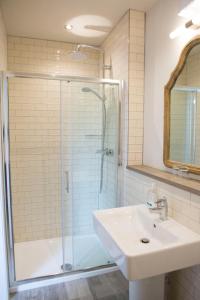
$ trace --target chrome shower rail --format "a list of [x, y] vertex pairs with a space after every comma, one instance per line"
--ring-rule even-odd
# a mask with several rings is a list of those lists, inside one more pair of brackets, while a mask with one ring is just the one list
[[7, 78], [17, 77], [24, 78], [47, 79], [50, 80], [73, 81], [82, 82], [94, 83], [111, 84], [116, 85], [120, 85], [122, 81], [118, 80], [108, 79], [102, 79], [89, 77], [79, 76], [70, 76], [62, 74], [51, 73], [47, 74], [37, 73], [31, 73], [17, 72], [13, 72], [9, 71], [7, 72], [3, 72], [3, 75]]

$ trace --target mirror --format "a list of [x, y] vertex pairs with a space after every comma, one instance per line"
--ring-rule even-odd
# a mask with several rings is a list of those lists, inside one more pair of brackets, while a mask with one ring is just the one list
[[166, 166], [172, 168], [177, 167], [184, 167], [188, 168], [188, 171], [193, 173], [200, 174], [200, 37], [197, 37], [190, 42], [183, 50], [178, 65], [172, 74], [168, 83], [165, 87], [165, 97], [164, 120], [164, 162]]

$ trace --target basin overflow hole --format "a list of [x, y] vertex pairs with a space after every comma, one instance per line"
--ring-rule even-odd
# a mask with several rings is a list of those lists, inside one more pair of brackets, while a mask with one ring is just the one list
[[146, 244], [150, 243], [150, 240], [147, 238], [143, 238], [139, 241], [142, 243]]

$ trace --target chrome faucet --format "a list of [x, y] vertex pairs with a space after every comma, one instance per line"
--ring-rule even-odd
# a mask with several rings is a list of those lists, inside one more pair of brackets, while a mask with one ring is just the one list
[[165, 196], [159, 199], [154, 202], [147, 202], [147, 206], [152, 213], [159, 213], [160, 217], [160, 220], [164, 221], [167, 220], [168, 214], [168, 204], [167, 199]]

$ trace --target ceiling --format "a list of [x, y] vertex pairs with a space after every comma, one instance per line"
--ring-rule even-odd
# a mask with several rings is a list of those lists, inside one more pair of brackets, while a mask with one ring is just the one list
[[[105, 38], [107, 33], [105, 31], [110, 31], [120, 18], [129, 8], [147, 11], [157, 0], [0, 0], [2, 10], [8, 34], [12, 35], [44, 39], [70, 42], [77, 43], [87, 43], [95, 45], [99, 45]], [[69, 23], [72, 24], [74, 33], [64, 30], [64, 25]], [[95, 26], [100, 26], [97, 31]], [[90, 26], [86, 29], [84, 26]]]

